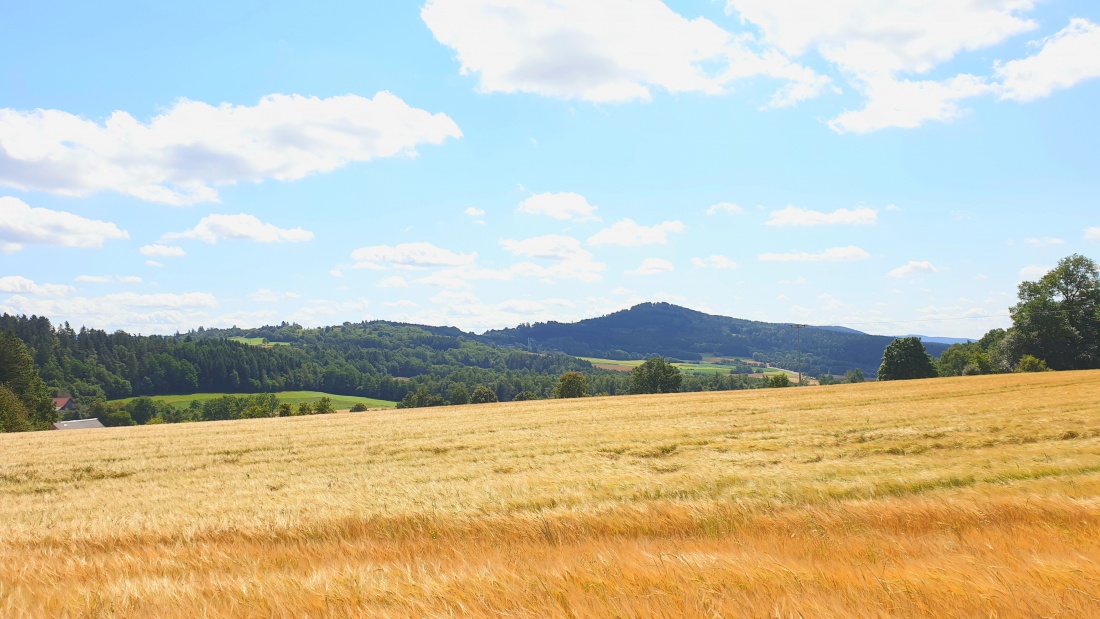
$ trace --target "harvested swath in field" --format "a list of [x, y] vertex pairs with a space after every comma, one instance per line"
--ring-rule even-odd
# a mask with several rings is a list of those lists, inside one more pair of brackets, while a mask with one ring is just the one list
[[249, 615], [372, 616], [512, 615], [529, 616], [798, 616], [1087, 616], [1100, 598], [1098, 497], [1100, 372], [959, 379], [731, 393], [609, 398], [439, 409], [0, 437], [0, 615], [209, 616]]

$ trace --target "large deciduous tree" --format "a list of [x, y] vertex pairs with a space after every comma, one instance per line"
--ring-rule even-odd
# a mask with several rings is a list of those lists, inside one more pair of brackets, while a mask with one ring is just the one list
[[1100, 274], [1096, 262], [1083, 256], [1075, 254], [1061, 260], [1056, 267], [1035, 282], [1024, 281], [1018, 287], [1018, 302], [1010, 311], [1014, 324], [1005, 342], [1015, 360], [1029, 354], [1043, 361], [1052, 369], [1059, 370], [1100, 368]]
[[675, 367], [662, 357], [654, 356], [645, 361], [642, 365], [635, 367], [631, 374], [630, 393], [635, 394], [667, 393], [679, 391], [682, 382], [682, 378], [679, 368]]
[[937, 377], [937, 373], [933, 360], [918, 337], [897, 338], [884, 350], [883, 361], [878, 372], [878, 379], [883, 381], [916, 379]]
[[556, 398], [579, 398], [587, 395], [587, 378], [582, 374], [578, 372], [566, 372], [561, 375], [559, 382], [554, 394]]

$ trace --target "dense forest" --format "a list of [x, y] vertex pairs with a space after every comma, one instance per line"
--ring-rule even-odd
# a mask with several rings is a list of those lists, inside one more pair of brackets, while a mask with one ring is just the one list
[[[712, 315], [666, 303], [644, 303], [613, 314], [572, 323], [547, 322], [488, 332], [483, 336], [486, 341], [523, 347], [538, 351], [557, 350], [571, 355], [617, 359], [643, 359], [656, 355], [690, 361], [713, 355], [755, 358], [783, 368], [798, 368], [798, 348], [802, 351], [801, 368], [810, 375], [839, 374], [858, 368], [868, 376], [876, 375], [885, 347], [895, 338], [870, 335], [853, 330], [824, 327], [806, 327], [798, 329], [792, 325], [760, 322]], [[927, 344], [930, 354], [938, 355], [947, 345]]]

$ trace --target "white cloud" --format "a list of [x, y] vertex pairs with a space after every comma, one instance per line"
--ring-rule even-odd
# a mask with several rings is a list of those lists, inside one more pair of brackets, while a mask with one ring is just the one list
[[131, 284], [142, 283], [142, 278], [137, 276], [123, 276], [119, 275], [111, 276], [103, 276], [82, 275], [75, 277], [75, 281], [89, 283], [118, 283]]
[[152, 244], [143, 246], [139, 250], [141, 254], [148, 256], [161, 257], [182, 257], [186, 255], [185, 251], [181, 247], [175, 246], [169, 246], [161, 244]]
[[384, 302], [383, 305], [387, 307], [396, 308], [415, 308], [420, 307], [418, 303], [410, 300], [399, 300], [395, 301], [389, 302]]
[[[32, 207], [15, 197], [0, 197], [0, 253], [12, 253], [20, 250], [27, 244], [38, 244], [82, 248], [99, 248], [107, 240], [129, 238], [129, 234], [112, 223], [84, 218], [68, 212]], [[3, 170], [3, 148], [0, 144], [0, 170]]]
[[415, 156], [418, 144], [437, 144], [463, 134], [450, 117], [413, 108], [389, 92], [380, 92], [372, 99], [350, 94], [328, 98], [275, 94], [262, 98], [256, 106], [215, 105], [182, 99], [145, 124], [123, 111], [116, 111], [101, 124], [60, 110], [24, 111], [0, 108], [0, 135], [5, 136], [0, 156], [0, 184], [27, 191], [36, 190], [81, 197], [100, 191], [114, 191], [148, 201], [179, 205], [219, 200], [216, 186], [273, 179], [288, 181], [381, 157]]
[[161, 263], [156, 261], [150, 260], [145, 261], [145, 263], [148, 266], [156, 268], [162, 268], [164, 265]]
[[302, 242], [312, 240], [314, 236], [312, 232], [304, 230], [300, 227], [292, 229], [282, 229], [268, 223], [264, 223], [254, 216], [242, 213], [235, 215], [212, 214], [202, 218], [194, 228], [180, 233], [167, 233], [162, 236], [163, 241], [182, 239], [196, 239], [213, 245], [220, 239], [250, 240], [263, 243]]
[[723, 93], [734, 80], [763, 75], [789, 82], [773, 99], [773, 105], [785, 105], [818, 95], [830, 80], [792, 62], [775, 50], [752, 51], [753, 36], [734, 36], [705, 18], [686, 19], [658, 0], [556, 0], [428, 0], [420, 14], [439, 42], [455, 50], [463, 74], [478, 74], [482, 92], [525, 92], [565, 99], [578, 99], [596, 102], [619, 102], [650, 99], [653, 86], [672, 92]]
[[828, 2], [777, 2], [773, 0], [728, 0], [727, 7], [759, 27], [766, 41], [775, 45], [793, 58], [814, 50], [846, 72], [857, 75], [893, 75], [901, 72], [924, 73], [953, 58], [960, 52], [986, 48], [999, 43], [1014, 35], [1037, 28], [1037, 23], [1018, 14], [1034, 7], [1035, 0], [931, 0], [909, 1], [885, 0], [832, 0]]
[[473, 265], [476, 259], [476, 253], [466, 254], [456, 253], [425, 242], [399, 244], [395, 246], [382, 245], [359, 248], [350, 255], [356, 261], [355, 268], [381, 269], [389, 267], [412, 269], [435, 267]]
[[249, 297], [252, 301], [260, 303], [276, 303], [284, 300], [301, 298], [299, 294], [295, 292], [277, 292], [266, 289], [259, 289], [251, 294]]
[[298, 322], [306, 326], [319, 326], [323, 324], [330, 324], [341, 319], [352, 318], [357, 321], [370, 319], [368, 312], [370, 301], [363, 298], [339, 301], [319, 299], [312, 300], [307, 306], [299, 308], [296, 312], [292, 313], [288, 319], [294, 322]]
[[1045, 237], [1037, 238], [1033, 237], [1024, 239], [1024, 243], [1030, 246], [1038, 248], [1053, 247], [1063, 245], [1065, 240], [1054, 237]]
[[903, 278], [918, 274], [935, 273], [939, 271], [930, 261], [909, 261], [908, 263], [892, 270], [886, 274], [892, 278]]
[[720, 213], [742, 214], [744, 210], [742, 207], [736, 204], [726, 202], [722, 202], [713, 205], [708, 208], [706, 212], [707, 215], [712, 215]]
[[804, 276], [800, 276], [793, 280], [781, 280], [777, 283], [783, 285], [804, 285], [809, 282]]
[[630, 275], [646, 276], [658, 274], [674, 270], [674, 266], [670, 261], [657, 258], [648, 258], [643, 260], [641, 264], [636, 269], [625, 271], [625, 274]]
[[995, 92], [997, 87], [985, 78], [968, 74], [963, 74], [942, 81], [922, 80], [900, 80], [889, 77], [875, 77], [859, 83], [857, 87], [868, 100], [863, 110], [845, 112], [828, 122], [829, 127], [839, 133], [867, 133], [889, 128], [916, 128], [928, 121], [948, 122], [956, 119], [964, 113], [956, 103], [964, 99]]
[[772, 211], [765, 225], [776, 226], [792, 226], [841, 225], [867, 225], [876, 223], [878, 211], [870, 208], [861, 206], [851, 210], [842, 208], [829, 213], [804, 209], [792, 206], [783, 209]]
[[600, 281], [607, 265], [595, 261], [592, 253], [582, 248], [580, 242], [575, 238], [562, 235], [546, 235], [522, 240], [504, 239], [500, 244], [512, 254], [543, 261], [542, 264], [528, 261], [497, 269], [479, 268], [473, 262], [444, 270], [419, 278], [417, 282], [446, 288], [459, 289], [472, 287], [472, 282], [481, 280], [508, 281], [517, 278], [528, 278], [539, 279], [549, 283], [560, 280], [575, 280], [588, 283]]
[[515, 255], [528, 257], [558, 260], [579, 259], [592, 259], [592, 254], [581, 247], [580, 241], [572, 237], [561, 235], [546, 235], [518, 241], [509, 239], [501, 241], [502, 246]]
[[1100, 240], [1100, 226], [1095, 227], [1089, 227], [1085, 229], [1084, 236], [1085, 240]]
[[785, 253], [767, 253], [758, 255], [758, 259], [762, 261], [792, 262], [815, 261], [849, 261], [864, 260], [870, 258], [870, 254], [856, 246], [830, 248], [822, 252], [816, 253], [801, 252]]
[[397, 276], [393, 276], [391, 277], [385, 278], [378, 282], [377, 287], [380, 288], [406, 288], [410, 286], [403, 277]]
[[995, 74], [1001, 81], [1000, 98], [1025, 102], [1048, 96], [1056, 90], [1069, 88], [1082, 81], [1100, 76], [1100, 27], [1086, 19], [1071, 19], [1068, 26], [1056, 34], [1041, 41], [1042, 47], [1038, 53], [1029, 57], [996, 65]]
[[474, 217], [483, 217], [485, 214], [485, 210], [473, 207], [468, 207], [464, 212], [467, 216]]
[[1050, 267], [1032, 264], [1024, 267], [1019, 271], [1019, 275], [1025, 280], [1031, 281], [1040, 279], [1050, 271]]
[[1035, 43], [1043, 48], [1034, 56], [995, 65], [990, 76], [963, 74], [944, 79], [914, 79], [956, 58], [961, 53], [986, 49], [1040, 26], [1023, 14], [1037, 6], [1037, 0], [930, 0], [901, 2], [894, 0], [836, 0], [829, 2], [776, 2], [772, 0], [728, 0], [727, 9], [760, 29], [764, 43], [773, 45], [792, 58], [815, 52], [833, 64], [867, 100], [862, 110], [845, 112], [828, 123], [837, 132], [865, 133], [890, 127], [913, 128], [930, 121], [949, 122], [965, 113], [958, 103], [965, 99], [987, 94], [1018, 101], [1029, 101], [1100, 75], [1100, 27], [1085, 19], [1073, 19], [1061, 32]]
[[739, 268], [739, 264], [722, 255], [712, 255], [705, 259], [697, 258], [692, 258], [692, 263], [698, 268], [733, 269]]
[[597, 208], [587, 202], [586, 198], [579, 194], [567, 192], [560, 193], [545, 193], [533, 195], [519, 204], [518, 211], [527, 214], [539, 214], [562, 220], [585, 221], [597, 219], [594, 214]]
[[[212, 294], [199, 292], [179, 293], [140, 294], [128, 292], [94, 297], [81, 296], [60, 298], [51, 298], [17, 295], [0, 304], [0, 313], [45, 315], [58, 322], [68, 321], [74, 324], [83, 324], [109, 330], [124, 329], [133, 333], [169, 333], [190, 328], [202, 324], [212, 326], [220, 321], [211, 318], [206, 310], [217, 307], [217, 300]], [[233, 323], [219, 323], [228, 326]]]
[[638, 246], [654, 244], [667, 244], [667, 234], [682, 232], [686, 226], [680, 221], [666, 221], [653, 226], [642, 226], [630, 219], [626, 218], [598, 232], [587, 240], [589, 245], [595, 245]]
[[72, 287], [66, 285], [46, 284], [38, 284], [27, 278], [20, 276], [5, 276], [0, 278], [0, 293], [23, 294], [49, 296], [64, 296], [74, 291]]

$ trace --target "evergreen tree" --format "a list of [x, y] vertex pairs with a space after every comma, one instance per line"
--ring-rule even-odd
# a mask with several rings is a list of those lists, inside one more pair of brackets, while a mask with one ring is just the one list
[[14, 392], [0, 384], [0, 432], [23, 432], [31, 429], [26, 408]]
[[48, 429], [51, 423], [58, 421], [59, 417], [49, 393], [36, 368], [33, 360], [22, 340], [12, 332], [0, 332], [0, 386], [4, 386], [14, 394], [22, 404], [32, 429]]

